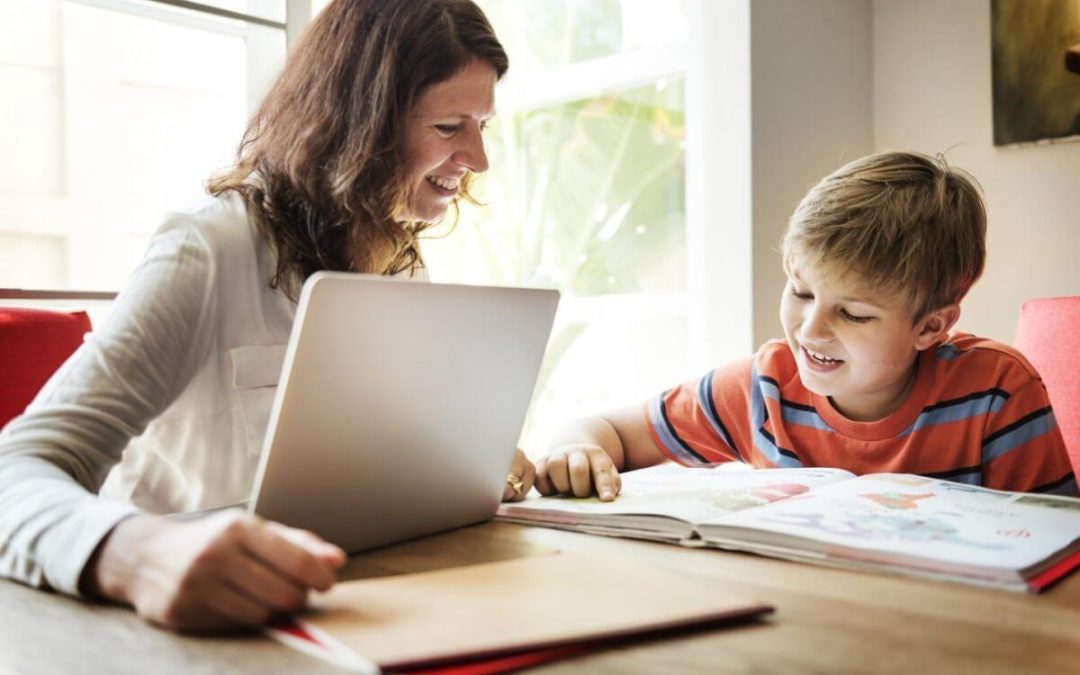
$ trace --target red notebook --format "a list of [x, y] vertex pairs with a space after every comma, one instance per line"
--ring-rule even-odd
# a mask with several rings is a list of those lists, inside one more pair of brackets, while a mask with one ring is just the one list
[[393, 671], [439, 675], [478, 675], [515, 670], [582, 653], [607, 643], [705, 628], [761, 616], [773, 607], [743, 598], [724, 589], [618, 557], [572, 553], [532, 557], [423, 573], [344, 582], [316, 600], [308, 613], [270, 626], [269, 635], [306, 653], [361, 672]]

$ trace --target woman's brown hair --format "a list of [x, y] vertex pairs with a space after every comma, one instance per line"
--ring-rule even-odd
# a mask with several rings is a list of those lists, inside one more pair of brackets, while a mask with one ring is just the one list
[[[415, 236], [431, 223], [397, 223], [392, 215], [407, 199], [403, 138], [406, 115], [427, 88], [451, 77], [475, 58], [489, 63], [501, 78], [508, 68], [508, 59], [484, 13], [470, 0], [334, 0], [311, 22], [291, 51], [282, 72], [249, 123], [233, 167], [209, 180], [208, 191], [216, 197], [231, 191], [241, 196], [256, 227], [277, 253], [277, 269], [269, 284], [296, 299], [300, 283], [318, 269], [393, 274], [420, 266]], [[460, 193], [468, 199], [467, 183]]]

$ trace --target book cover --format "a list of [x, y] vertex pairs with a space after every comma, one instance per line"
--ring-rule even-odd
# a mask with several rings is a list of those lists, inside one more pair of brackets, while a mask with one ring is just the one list
[[753, 618], [772, 611], [770, 606], [738, 596], [730, 591], [615, 556], [561, 553], [413, 574], [342, 582], [313, 601], [310, 611], [270, 631], [271, 636], [307, 653], [362, 672], [444, 669], [499, 659], [538, 662], [577, 652], [576, 647], [597, 645], [639, 637], [692, 630]]

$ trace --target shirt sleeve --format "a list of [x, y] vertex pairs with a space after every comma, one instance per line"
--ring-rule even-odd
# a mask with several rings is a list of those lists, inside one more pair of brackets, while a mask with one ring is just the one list
[[111, 467], [120, 461], [125, 445], [173, 402], [193, 376], [208, 343], [206, 325], [215, 312], [213, 293], [214, 264], [206, 238], [181, 215], [167, 222], [152, 239], [146, 255], [106, 320], [50, 379], [22, 416], [10, 422], [0, 434], [0, 575], [76, 595], [82, 569], [99, 543], [119, 521], [137, 512], [134, 506], [98, 498], [96, 494]]
[[1001, 406], [988, 420], [982, 440], [982, 460], [983, 484], [991, 488], [1015, 491], [1047, 493], [1077, 497], [1077, 485], [1059, 428], [1042, 382], [1024, 369], [1017, 368], [1017, 373], [1008, 375], [1014, 381], [1009, 388], [1012, 392]]
[[746, 396], [752, 361], [748, 359], [707, 373], [701, 377], [684, 383], [655, 396], [645, 402], [644, 415], [649, 433], [661, 451], [676, 462], [689, 466], [701, 466], [733, 461], [746, 461], [745, 448], [741, 448], [739, 432], [748, 424]]

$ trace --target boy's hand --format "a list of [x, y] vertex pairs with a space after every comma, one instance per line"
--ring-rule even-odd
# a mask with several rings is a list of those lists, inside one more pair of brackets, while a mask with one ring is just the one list
[[309, 589], [328, 590], [336, 580], [336, 570], [347, 560], [343, 551], [307, 531], [299, 530], [237, 511], [227, 511], [195, 521], [177, 522], [154, 516], [140, 515], [121, 522], [103, 542], [84, 571], [84, 588], [95, 594], [133, 606], [139, 615], [156, 624], [182, 630], [203, 631], [262, 625], [275, 615], [300, 610], [306, 603]]
[[610, 456], [598, 445], [576, 444], [554, 448], [549, 455], [538, 462], [536, 468], [536, 488], [544, 496], [562, 494], [583, 498], [595, 493], [601, 501], [613, 501], [621, 488], [621, 478]]
[[522, 451], [517, 448], [507, 479], [501, 501], [522, 501], [534, 485], [535, 478], [535, 468]]

